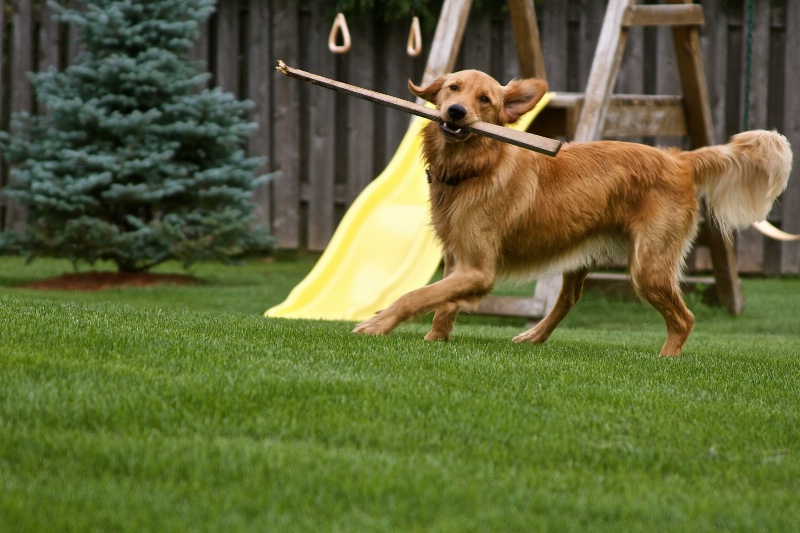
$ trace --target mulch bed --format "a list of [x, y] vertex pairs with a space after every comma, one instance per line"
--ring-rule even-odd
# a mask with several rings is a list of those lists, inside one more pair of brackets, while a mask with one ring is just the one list
[[179, 285], [190, 285], [201, 284], [202, 281], [191, 276], [178, 274], [163, 274], [147, 272], [82, 272], [80, 273], [69, 273], [50, 278], [25, 285], [25, 288], [45, 290], [61, 290], [90, 291], [124, 287], [146, 287], [166, 284]]

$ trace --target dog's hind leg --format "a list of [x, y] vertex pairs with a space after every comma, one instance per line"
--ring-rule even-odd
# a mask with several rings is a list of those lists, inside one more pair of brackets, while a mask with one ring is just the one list
[[513, 338], [513, 342], [518, 343], [524, 342], [537, 343], [543, 343], [548, 339], [554, 330], [581, 297], [585, 280], [591, 270], [587, 268], [576, 271], [563, 273], [562, 280], [562, 286], [553, 309], [537, 325]]
[[683, 243], [671, 238], [649, 245], [632, 246], [630, 266], [632, 282], [637, 293], [658, 310], [666, 322], [667, 338], [660, 352], [661, 356], [677, 356], [681, 354], [682, 349], [694, 326], [694, 318], [682, 299], [678, 281]]
[[[431, 329], [424, 338], [426, 341], [444, 340], [448, 340], [452, 331], [460, 307], [455, 303], [450, 303], [436, 309], [433, 320]], [[451, 274], [455, 265], [455, 258], [449, 253], [445, 252], [444, 257], [444, 270], [443, 279]]]

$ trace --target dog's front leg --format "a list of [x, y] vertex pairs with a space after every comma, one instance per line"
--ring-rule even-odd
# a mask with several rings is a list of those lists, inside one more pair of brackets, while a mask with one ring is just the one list
[[[477, 300], [491, 291], [494, 280], [494, 270], [471, 269], [457, 269], [447, 277], [437, 282], [405, 294], [387, 308], [368, 320], [359, 324], [354, 328], [353, 332], [358, 334], [385, 335], [391, 332], [401, 322], [420, 314], [434, 310], [441, 309], [446, 313], [441, 319], [453, 320], [459, 305], [464, 302]], [[452, 313], [452, 317], [447, 317], [448, 313]]]

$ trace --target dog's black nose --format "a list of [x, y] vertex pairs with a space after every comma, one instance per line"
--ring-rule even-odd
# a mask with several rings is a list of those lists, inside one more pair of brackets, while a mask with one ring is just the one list
[[453, 104], [448, 107], [447, 112], [448, 116], [453, 120], [456, 121], [463, 119], [467, 114], [467, 110], [463, 105], [459, 104]]

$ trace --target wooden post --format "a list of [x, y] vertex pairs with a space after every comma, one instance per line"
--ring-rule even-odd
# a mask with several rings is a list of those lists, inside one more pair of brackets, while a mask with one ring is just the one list
[[623, 19], [627, 8], [631, 6], [634, 0], [610, 0], [607, 9], [589, 76], [583, 105], [574, 137], [575, 142], [588, 142], [600, 139], [608, 105], [621, 64], [627, 35], [627, 31], [623, 26]]
[[421, 83], [424, 87], [439, 76], [454, 69], [455, 64], [463, 37], [471, 8], [472, 0], [445, 0], [439, 19]]
[[[672, 32], [684, 103], [688, 133], [694, 148], [715, 144], [714, 133], [708, 89], [702, 58], [702, 53], [697, 26], [673, 26]], [[669, 0], [673, 3], [691, 3], [683, 0]]]
[[[688, 133], [694, 148], [716, 144], [712, 119], [708, 88], [703, 64], [699, 33], [696, 25], [690, 26], [673, 26], [672, 32], [684, 103]], [[722, 235], [718, 227], [711, 223], [710, 215], [706, 213], [706, 221], [709, 247], [714, 275], [716, 282], [715, 287], [718, 299], [730, 314], [737, 315], [742, 313], [744, 306], [744, 298], [731, 237]], [[670, 0], [670, 4], [691, 4], [691, 0]]]
[[509, 0], [508, 3], [520, 66], [522, 76], [526, 78], [533, 77], [546, 80], [545, 64], [542, 52], [539, 32], [535, 8], [532, 0]]

